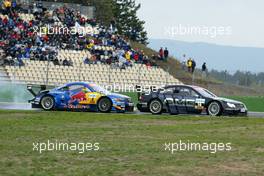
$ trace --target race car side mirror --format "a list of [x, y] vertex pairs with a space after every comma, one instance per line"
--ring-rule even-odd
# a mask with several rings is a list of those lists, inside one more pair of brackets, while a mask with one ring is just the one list
[[27, 90], [32, 90], [32, 85], [30, 84], [27, 85]]

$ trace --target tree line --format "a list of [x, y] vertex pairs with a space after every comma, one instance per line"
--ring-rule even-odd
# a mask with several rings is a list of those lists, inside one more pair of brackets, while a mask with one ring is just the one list
[[254, 86], [264, 86], [264, 72], [258, 73], [253, 73], [249, 71], [236, 71], [236, 72], [232, 74], [227, 71], [222, 71], [212, 70], [209, 72], [210, 76], [211, 76], [221, 81], [228, 83], [235, 84], [243, 86], [249, 86], [247, 87]]

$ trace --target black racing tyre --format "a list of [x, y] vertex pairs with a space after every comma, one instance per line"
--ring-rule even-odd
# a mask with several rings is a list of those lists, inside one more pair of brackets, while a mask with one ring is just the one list
[[213, 116], [220, 116], [222, 113], [222, 108], [220, 103], [215, 101], [214, 101], [210, 103], [207, 109], [207, 111], [208, 115]]
[[42, 108], [43, 109], [47, 111], [53, 110], [55, 106], [55, 101], [53, 97], [48, 95], [46, 96], [45, 96], [42, 98], [40, 103]]
[[149, 104], [149, 110], [151, 113], [156, 115], [157, 114], [161, 114], [163, 109], [163, 106], [161, 101], [157, 99], [152, 100]]
[[98, 107], [99, 112], [106, 113], [110, 112], [112, 108], [112, 102], [109, 98], [105, 97], [104, 97], [100, 99], [97, 104], [97, 109]]

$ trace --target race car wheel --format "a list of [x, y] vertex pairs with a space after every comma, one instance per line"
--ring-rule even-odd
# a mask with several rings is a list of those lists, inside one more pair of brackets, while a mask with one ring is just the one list
[[109, 98], [103, 97], [105, 98], [102, 98], [99, 100], [97, 105], [99, 112], [106, 113], [111, 111], [112, 107], [112, 102]]
[[53, 97], [51, 96], [44, 96], [41, 100], [41, 105], [43, 109], [49, 111], [47, 110], [52, 110], [54, 108], [55, 102]]
[[211, 102], [208, 107], [208, 111], [207, 109], [209, 115], [213, 116], [217, 116], [221, 115], [222, 111], [221, 105], [217, 102]]
[[162, 104], [158, 99], [155, 99], [151, 101], [149, 105], [149, 109], [152, 114], [161, 114], [163, 109], [163, 105]]

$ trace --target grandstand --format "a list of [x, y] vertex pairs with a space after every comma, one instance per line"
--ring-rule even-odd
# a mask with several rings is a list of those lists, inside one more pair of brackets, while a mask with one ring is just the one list
[[170, 75], [160, 68], [157, 67], [149, 68], [145, 65], [141, 64], [137, 64], [132, 67], [128, 67], [127, 69], [111, 68], [111, 66], [102, 64], [97, 64], [85, 65], [76, 61], [72, 67], [68, 66], [59, 66], [52, 63], [48, 63], [48, 61], [35, 61], [27, 60], [25, 62], [25, 66], [21, 67], [13, 66], [5, 66], [4, 70], [7, 74], [6, 81], [9, 80], [15, 83], [36, 84], [59, 85], [64, 84], [68, 82], [81, 81], [93, 82], [101, 85], [114, 84], [122, 85], [126, 84], [135, 86], [139, 84], [150, 85], [178, 84], [181, 83], [176, 79]]
[[[93, 28], [92, 33], [86, 34], [85, 39], [78, 37], [72, 39], [81, 40], [84, 45], [70, 43], [70, 38], [64, 38], [63, 45], [57, 46], [51, 44], [53, 38], [60, 38], [61, 35], [52, 34], [46, 35], [35, 33], [36, 37], [40, 37], [43, 45], [32, 46], [29, 49], [29, 56], [25, 56], [26, 54], [19, 58], [7, 52], [12, 47], [8, 46], [2, 47], [2, 57], [9, 57], [8, 64], [3, 63], [0, 69], [0, 81], [9, 81], [14, 83], [27, 84], [43, 84], [52, 86], [56, 86], [64, 84], [68, 82], [83, 81], [96, 83], [100, 85], [124, 85], [135, 86], [140, 84], [147, 85], [182, 84], [179, 80], [157, 66], [153, 66], [148, 58], [138, 51], [131, 48], [128, 41], [127, 41], [112, 30], [98, 24], [87, 24], [88, 18], [81, 14], [78, 18], [85, 21], [82, 27], [87, 28]], [[5, 24], [4, 20], [8, 21], [22, 20], [25, 25], [26, 30], [33, 30], [29, 28], [44, 26], [38, 26], [40, 18], [45, 21], [42, 17], [47, 15], [40, 15], [32, 12], [26, 13], [19, 12], [16, 18], [14, 14], [0, 14], [1, 22]], [[40, 49], [39, 53], [43, 55], [43, 49], [48, 46], [54, 48], [54, 52], [48, 54], [44, 51], [45, 57], [41, 59], [35, 57], [35, 51]], [[56, 19], [52, 24], [53, 27], [64, 27], [69, 25], [55, 15]], [[67, 60], [71, 60], [72, 65], [55, 64], [54, 59], [60, 61]], [[23, 44], [18, 38], [14, 46], [18, 49], [14, 52], [24, 50], [16, 46]], [[92, 59], [92, 55], [96, 58], [96, 62], [85, 63], [84, 58]], [[134, 60], [134, 55], [139, 55], [142, 54], [142, 60]], [[48, 14], [54, 14], [55, 11], [48, 10]], [[16, 27], [10, 29], [16, 34]], [[49, 36], [48, 42], [42, 38]], [[15, 62], [10, 65], [10, 58]], [[33, 24], [36, 23], [36, 26], [31, 26], [26, 24]], [[128, 52], [129, 58], [124, 57]], [[6, 38], [2, 34], [2, 39]], [[75, 15], [73, 19], [77, 18]], [[56, 41], [57, 44], [61, 42]], [[38, 49], [33, 50], [34, 47]], [[62, 9], [65, 10], [71, 11], [67, 9]], [[75, 25], [78, 20], [76, 20]]]

